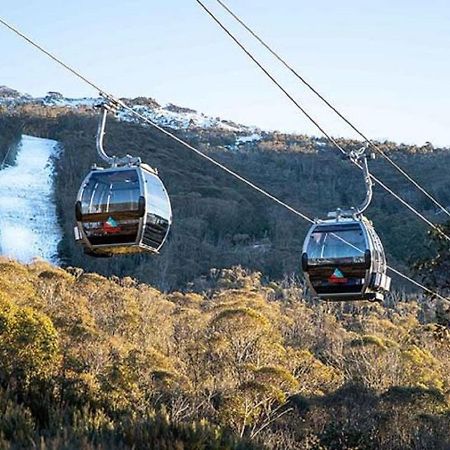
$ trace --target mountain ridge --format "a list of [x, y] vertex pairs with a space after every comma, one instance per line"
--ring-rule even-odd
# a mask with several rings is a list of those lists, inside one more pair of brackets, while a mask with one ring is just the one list
[[[190, 108], [179, 106], [169, 102], [167, 105], [162, 105], [152, 98], [148, 97], [137, 97], [132, 99], [126, 98], [120, 98], [123, 102], [143, 115], [154, 121], [159, 125], [175, 129], [183, 129], [214, 128], [237, 132], [239, 133], [256, 132], [258, 128], [235, 123], [230, 120], [224, 120], [218, 117], [213, 118]], [[103, 100], [101, 97], [92, 97], [72, 98], [66, 97], [58, 91], [49, 91], [44, 97], [34, 97], [28, 94], [23, 94], [18, 91], [6, 86], [0, 86], [0, 104], [10, 110], [14, 110], [17, 106], [30, 105], [53, 107], [82, 108], [92, 108]], [[132, 121], [136, 119], [128, 111], [124, 111], [117, 115], [121, 120]]]
[[[280, 130], [264, 130], [256, 126], [237, 123], [232, 120], [209, 116], [194, 109], [169, 103], [162, 105], [152, 97], [139, 96], [134, 98], [120, 98], [124, 103], [157, 124], [170, 129], [195, 132], [210, 131], [218, 131], [235, 133], [242, 139], [237, 141], [235, 145], [230, 145], [228, 149], [235, 149], [245, 142], [251, 143], [257, 141], [268, 139], [274, 136], [297, 136], [312, 142], [316, 152], [332, 149], [332, 145], [325, 137], [278, 131]], [[90, 110], [101, 101], [101, 97], [87, 97], [75, 98], [65, 97], [62, 93], [55, 91], [49, 91], [44, 97], [34, 97], [5, 86], [0, 86], [0, 107], [4, 107], [8, 111], [12, 112], [22, 105], [38, 106], [86, 110]], [[382, 141], [373, 140], [387, 152], [426, 153], [440, 151], [450, 152], [450, 147], [445, 146], [435, 147], [431, 142], [427, 141], [423, 145], [398, 143], [386, 140]], [[130, 111], [122, 111], [116, 116], [121, 120], [139, 123], [139, 118], [132, 115]], [[364, 145], [359, 139], [337, 138], [338, 143], [349, 143], [353, 145]]]

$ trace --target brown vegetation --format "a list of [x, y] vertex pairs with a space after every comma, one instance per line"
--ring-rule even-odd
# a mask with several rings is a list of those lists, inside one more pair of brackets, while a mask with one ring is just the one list
[[132, 448], [203, 449], [269, 448], [276, 449], [447, 449], [450, 420], [450, 334], [448, 329], [434, 322], [435, 303], [400, 302], [386, 308], [375, 304], [310, 304], [302, 300], [301, 286], [289, 283], [263, 285], [259, 273], [249, 273], [239, 268], [211, 272], [205, 292], [177, 292], [166, 294], [130, 278], [106, 278], [77, 269], [62, 270], [37, 261], [28, 267], [4, 259], [0, 261], [0, 448], [72, 448], [97, 449]]

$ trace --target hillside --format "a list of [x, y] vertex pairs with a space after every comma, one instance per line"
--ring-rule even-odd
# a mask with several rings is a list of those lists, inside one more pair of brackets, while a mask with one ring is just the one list
[[106, 278], [77, 269], [62, 270], [40, 262], [27, 266], [1, 259], [0, 270], [0, 449], [40, 448], [90, 449], [164, 448], [170, 450], [236, 449], [325, 450], [349, 448], [365, 450], [448, 449], [450, 418], [450, 330], [438, 323], [441, 312], [439, 302], [395, 302], [388, 305], [334, 305], [305, 303], [300, 289], [292, 284], [263, 283], [260, 274], [247, 272], [240, 268], [211, 272], [207, 278], [208, 288], [201, 294], [191, 292], [166, 294], [130, 278]]
[[0, 252], [24, 262], [30, 262], [37, 256], [58, 265], [57, 246], [62, 237], [56, 213], [53, 188], [53, 161], [58, 155], [57, 142], [23, 135], [18, 145], [18, 150], [14, 165], [9, 165], [5, 162], [0, 178]]
[[[21, 134], [56, 140], [63, 150], [55, 162], [57, 215], [64, 233], [59, 248], [59, 257], [63, 264], [77, 266], [107, 275], [132, 276], [166, 290], [184, 287], [193, 280], [207, 274], [211, 267], [224, 268], [239, 264], [253, 270], [259, 270], [272, 279], [301, 275], [299, 257], [307, 225], [296, 217], [242, 185], [153, 129], [129, 121], [129, 116], [108, 121], [106, 146], [119, 154], [131, 153], [158, 168], [171, 196], [174, 213], [174, 225], [167, 244], [158, 258], [144, 256], [98, 261], [85, 257], [72, 240], [74, 198], [81, 182], [93, 162], [97, 162], [95, 147], [96, 116], [92, 106], [94, 99], [67, 99], [54, 92], [39, 100], [3, 89], [0, 93], [0, 156], [4, 156]], [[312, 217], [320, 217], [335, 208], [359, 203], [363, 195], [361, 174], [346, 161], [341, 160], [324, 140], [315, 137], [269, 132], [219, 119], [212, 119], [189, 109], [169, 105], [163, 108], [153, 99], [140, 98], [124, 101], [168, 127], [181, 137]], [[404, 270], [419, 259], [434, 252], [429, 246], [426, 227], [383, 191], [376, 189], [373, 204], [368, 212], [383, 240], [391, 263]], [[384, 141], [381, 147], [445, 204], [450, 190], [450, 175], [444, 169], [450, 162], [450, 149], [435, 149], [429, 144], [423, 147], [400, 145]], [[430, 202], [403, 180], [381, 158], [371, 162], [372, 171], [434, 222], [444, 221]], [[347, 150], [359, 146], [357, 141], [339, 140]]]

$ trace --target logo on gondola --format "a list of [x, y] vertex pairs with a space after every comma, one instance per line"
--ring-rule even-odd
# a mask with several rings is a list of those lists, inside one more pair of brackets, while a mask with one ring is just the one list
[[346, 278], [340, 269], [336, 268], [332, 275], [330, 276], [328, 280], [329, 282], [334, 284], [338, 284], [342, 283], [343, 284], [348, 282], [348, 278]]
[[107, 233], [117, 233], [121, 231], [121, 229], [119, 225], [116, 220], [115, 220], [110, 216], [107, 221], [103, 224], [103, 230]]

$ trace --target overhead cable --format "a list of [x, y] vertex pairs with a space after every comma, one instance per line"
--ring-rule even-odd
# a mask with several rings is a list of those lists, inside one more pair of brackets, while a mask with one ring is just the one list
[[[329, 134], [323, 128], [299, 103], [258, 60], [245, 46], [220, 20], [201, 0], [195, 0], [217, 24], [241, 49], [263, 72], [287, 97], [325, 136], [343, 155], [348, 156], [348, 154], [342, 146]], [[383, 182], [382, 182], [372, 174], [370, 177], [391, 195], [399, 201], [418, 217], [445, 239], [450, 242], [450, 237], [445, 233], [436, 225], [429, 220], [422, 214], [397, 194]], [[351, 162], [361, 169], [363, 168], [354, 161], [350, 159]]]
[[223, 0], [216, 0], [217, 3], [224, 9], [245, 29], [267, 50], [302, 83], [309, 89], [324, 103], [332, 110], [346, 123], [372, 148], [381, 155], [398, 171], [437, 206], [441, 210], [450, 218], [450, 212], [443, 205], [415, 180], [399, 165], [378, 145], [370, 139], [357, 127], [314, 87], [294, 68], [259, 35], [242, 19], [225, 4]]
[[[255, 190], [306, 221], [310, 223], [315, 223], [312, 219], [255, 184], [202, 152], [149, 119], [102, 89], [97, 85], [82, 75], [76, 70], [66, 64], [60, 59], [42, 47], [33, 40], [22, 33], [15, 27], [11, 25], [2, 18], [0, 18], [0, 23], [32, 45], [57, 63], [65, 68], [77, 77], [85, 82], [99, 92], [103, 96], [114, 100], [120, 104], [123, 108], [138, 117], [142, 120], [177, 142], [218, 167]], [[435, 297], [447, 301], [447, 299], [406, 275], [388, 265], [387, 268], [406, 280]]]

